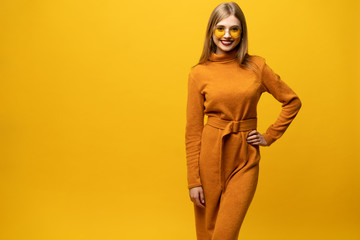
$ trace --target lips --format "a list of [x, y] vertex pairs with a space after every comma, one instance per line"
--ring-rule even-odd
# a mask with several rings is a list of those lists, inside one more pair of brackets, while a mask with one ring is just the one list
[[231, 45], [233, 41], [230, 41], [220, 40], [222, 44], [226, 46]]

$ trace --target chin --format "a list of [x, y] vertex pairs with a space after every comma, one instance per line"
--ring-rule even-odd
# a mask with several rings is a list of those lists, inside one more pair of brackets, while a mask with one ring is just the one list
[[230, 51], [234, 49], [234, 47], [225, 48], [221, 47], [219, 48], [223, 51]]

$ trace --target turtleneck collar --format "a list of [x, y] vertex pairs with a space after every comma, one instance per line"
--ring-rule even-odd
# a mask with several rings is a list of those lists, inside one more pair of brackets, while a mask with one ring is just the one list
[[234, 50], [228, 51], [218, 55], [214, 52], [211, 52], [211, 54], [209, 58], [210, 61], [217, 62], [226, 62], [231, 61], [235, 59], [236, 59], [236, 57], [237, 49], [232, 49]]

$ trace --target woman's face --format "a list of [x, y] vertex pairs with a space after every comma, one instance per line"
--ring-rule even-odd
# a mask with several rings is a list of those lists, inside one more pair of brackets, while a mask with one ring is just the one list
[[221, 54], [227, 51], [229, 51], [235, 48], [239, 43], [241, 39], [241, 28], [240, 21], [233, 15], [230, 16], [222, 20], [216, 24], [213, 33], [213, 40], [217, 47], [216, 52], [216, 54]]

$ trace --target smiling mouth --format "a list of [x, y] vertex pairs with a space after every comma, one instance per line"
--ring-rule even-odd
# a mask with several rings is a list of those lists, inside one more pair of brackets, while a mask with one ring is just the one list
[[227, 46], [232, 44], [233, 41], [220, 40], [222, 44]]

